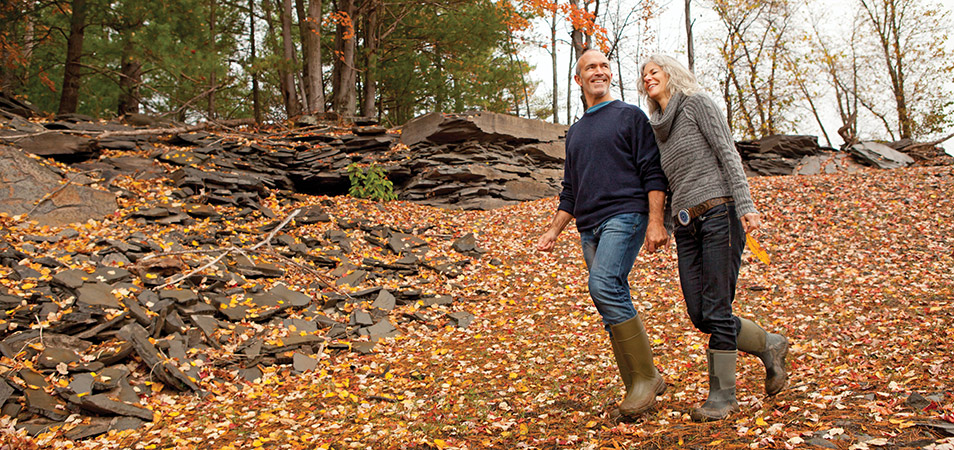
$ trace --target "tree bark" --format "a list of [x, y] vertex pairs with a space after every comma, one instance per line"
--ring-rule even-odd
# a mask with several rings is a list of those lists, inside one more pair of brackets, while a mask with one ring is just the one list
[[58, 113], [63, 114], [75, 113], [78, 106], [78, 98], [81, 75], [81, 66], [80, 61], [82, 56], [87, 12], [87, 0], [73, 0], [70, 27], [70, 33], [67, 43], [67, 54], [63, 81]]
[[694, 47], [690, 6], [691, 0], [685, 0], [685, 22], [687, 38], [687, 45], [688, 67], [689, 71], [694, 73]]
[[280, 69], [283, 99], [286, 112], [289, 118], [296, 116], [300, 113], [300, 108], [294, 74], [292, 68], [296, 67], [294, 43], [292, 39], [292, 9], [291, 0], [281, 0], [281, 10], [280, 8], [283, 46], [283, 61], [282, 68]]
[[369, 4], [365, 14], [366, 20], [364, 30], [365, 37], [364, 44], [367, 57], [366, 65], [364, 74], [365, 76], [363, 88], [362, 100], [361, 115], [365, 117], [372, 117], [376, 115], [376, 76], [378, 55], [377, 52], [379, 41], [379, 35], [378, 10], [380, 5], [378, 0], [367, 0]]
[[354, 64], [355, 44], [354, 14], [356, 10], [354, 0], [338, 0], [338, 13], [342, 16], [336, 28], [333, 76], [333, 109], [341, 115], [350, 116], [354, 115], [356, 106], [356, 72]]
[[[217, 19], [216, 12], [217, 0], [210, 0], [209, 35], [209, 41], [213, 55], [217, 53], [216, 42], [216, 23]], [[215, 100], [215, 92], [217, 88], [216, 83], [216, 73], [214, 68], [209, 74], [210, 92], [207, 99], [207, 115], [208, 119], [215, 119], [216, 115]]]
[[250, 53], [250, 73], [252, 81], [253, 114], [256, 125], [262, 123], [262, 111], [260, 99], [260, 90], [257, 70], [254, 67], [256, 63], [256, 44], [255, 21], [255, 0], [249, 0], [249, 13], [250, 29], [249, 33]]
[[558, 116], [558, 96], [559, 98], [557, 67], [556, 39], [557, 23], [557, 9], [554, 7], [551, 25], [551, 30], [550, 51], [552, 71], [552, 97], [553, 123], [558, 124], [560, 123]]
[[[122, 115], [139, 113], [140, 101], [140, 87], [142, 79], [142, 66], [139, 60], [132, 54], [133, 46], [131, 36], [125, 36], [123, 49], [120, 79], [119, 78], [120, 95], [117, 110], [117, 115]], [[133, 30], [125, 30], [127, 34]]]
[[322, 82], [320, 27], [321, 22], [322, 0], [309, 0], [305, 19], [300, 22], [304, 23], [302, 32], [303, 58], [304, 62], [303, 69], [304, 88], [306, 96], [306, 108], [308, 113], [325, 113], [325, 100]]

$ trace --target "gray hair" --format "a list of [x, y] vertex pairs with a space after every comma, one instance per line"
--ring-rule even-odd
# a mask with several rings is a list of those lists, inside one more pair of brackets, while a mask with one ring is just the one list
[[[684, 65], [674, 58], [670, 56], [659, 54], [654, 54], [640, 64], [639, 69], [640, 76], [642, 80], [645, 67], [648, 63], [653, 63], [659, 66], [669, 77], [667, 85], [670, 94], [682, 93], [684, 95], [692, 95], [702, 90], [701, 89], [695, 77]], [[637, 85], [639, 93], [646, 99], [650, 115], [661, 108], [660, 105], [654, 100], [649, 97], [644, 84], [641, 82]]]

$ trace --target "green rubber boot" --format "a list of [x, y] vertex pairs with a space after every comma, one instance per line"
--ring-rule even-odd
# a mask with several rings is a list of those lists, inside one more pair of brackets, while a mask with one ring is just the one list
[[787, 356], [789, 346], [787, 338], [779, 334], [768, 333], [753, 321], [746, 319], [741, 319], [741, 327], [737, 339], [738, 350], [759, 357], [763, 363], [766, 371], [765, 384], [765, 391], [767, 395], [772, 396], [776, 394], [785, 387], [788, 376], [785, 366], [785, 360]]
[[611, 327], [611, 332], [614, 343], [614, 351], [623, 380], [627, 388], [626, 395], [619, 406], [619, 413], [625, 416], [632, 416], [641, 414], [654, 406], [656, 402], [655, 397], [665, 391], [666, 385], [662, 377], [654, 365], [652, 352], [647, 334], [638, 316]]
[[693, 409], [690, 413], [691, 419], [696, 422], [703, 422], [721, 420], [740, 410], [736, 399], [735, 376], [735, 368], [737, 356], [737, 351], [712, 350], [707, 351], [709, 384], [709, 391], [707, 400], [699, 407]]

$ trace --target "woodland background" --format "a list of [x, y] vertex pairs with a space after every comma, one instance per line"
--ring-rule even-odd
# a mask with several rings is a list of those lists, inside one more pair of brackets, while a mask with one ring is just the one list
[[[676, 54], [697, 70], [705, 88], [725, 106], [730, 126], [739, 138], [758, 138], [769, 134], [815, 131], [833, 148], [839, 134], [846, 143], [857, 139], [931, 139], [951, 131], [954, 54], [949, 41], [951, 7], [927, 0], [856, 0], [836, 7], [812, 0], [601, 1], [597, 0], [368, 0], [182, 1], [13, 0], [0, 7], [0, 88], [46, 111], [108, 117], [144, 113], [186, 122], [251, 117], [260, 123], [277, 123], [304, 113], [335, 112], [344, 116], [373, 117], [392, 127], [428, 111], [455, 112], [478, 109], [567, 123], [581, 113], [570, 66], [584, 46], [600, 46], [615, 62], [619, 97], [636, 104], [637, 62], [655, 51]], [[699, 32], [692, 12], [704, 10], [718, 18], [719, 26]], [[660, 48], [661, 31], [671, 34], [680, 29], [686, 40], [679, 48]], [[534, 55], [542, 52], [551, 57], [548, 71]], [[557, 55], [569, 55], [567, 66], [559, 65]], [[535, 79], [538, 74], [550, 72], [552, 80]]]

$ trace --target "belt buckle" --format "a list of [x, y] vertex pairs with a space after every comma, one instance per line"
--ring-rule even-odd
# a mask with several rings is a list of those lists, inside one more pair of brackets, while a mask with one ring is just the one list
[[678, 222], [683, 226], [688, 226], [691, 221], [691, 217], [689, 213], [688, 209], [683, 209], [678, 211], [677, 216]]

